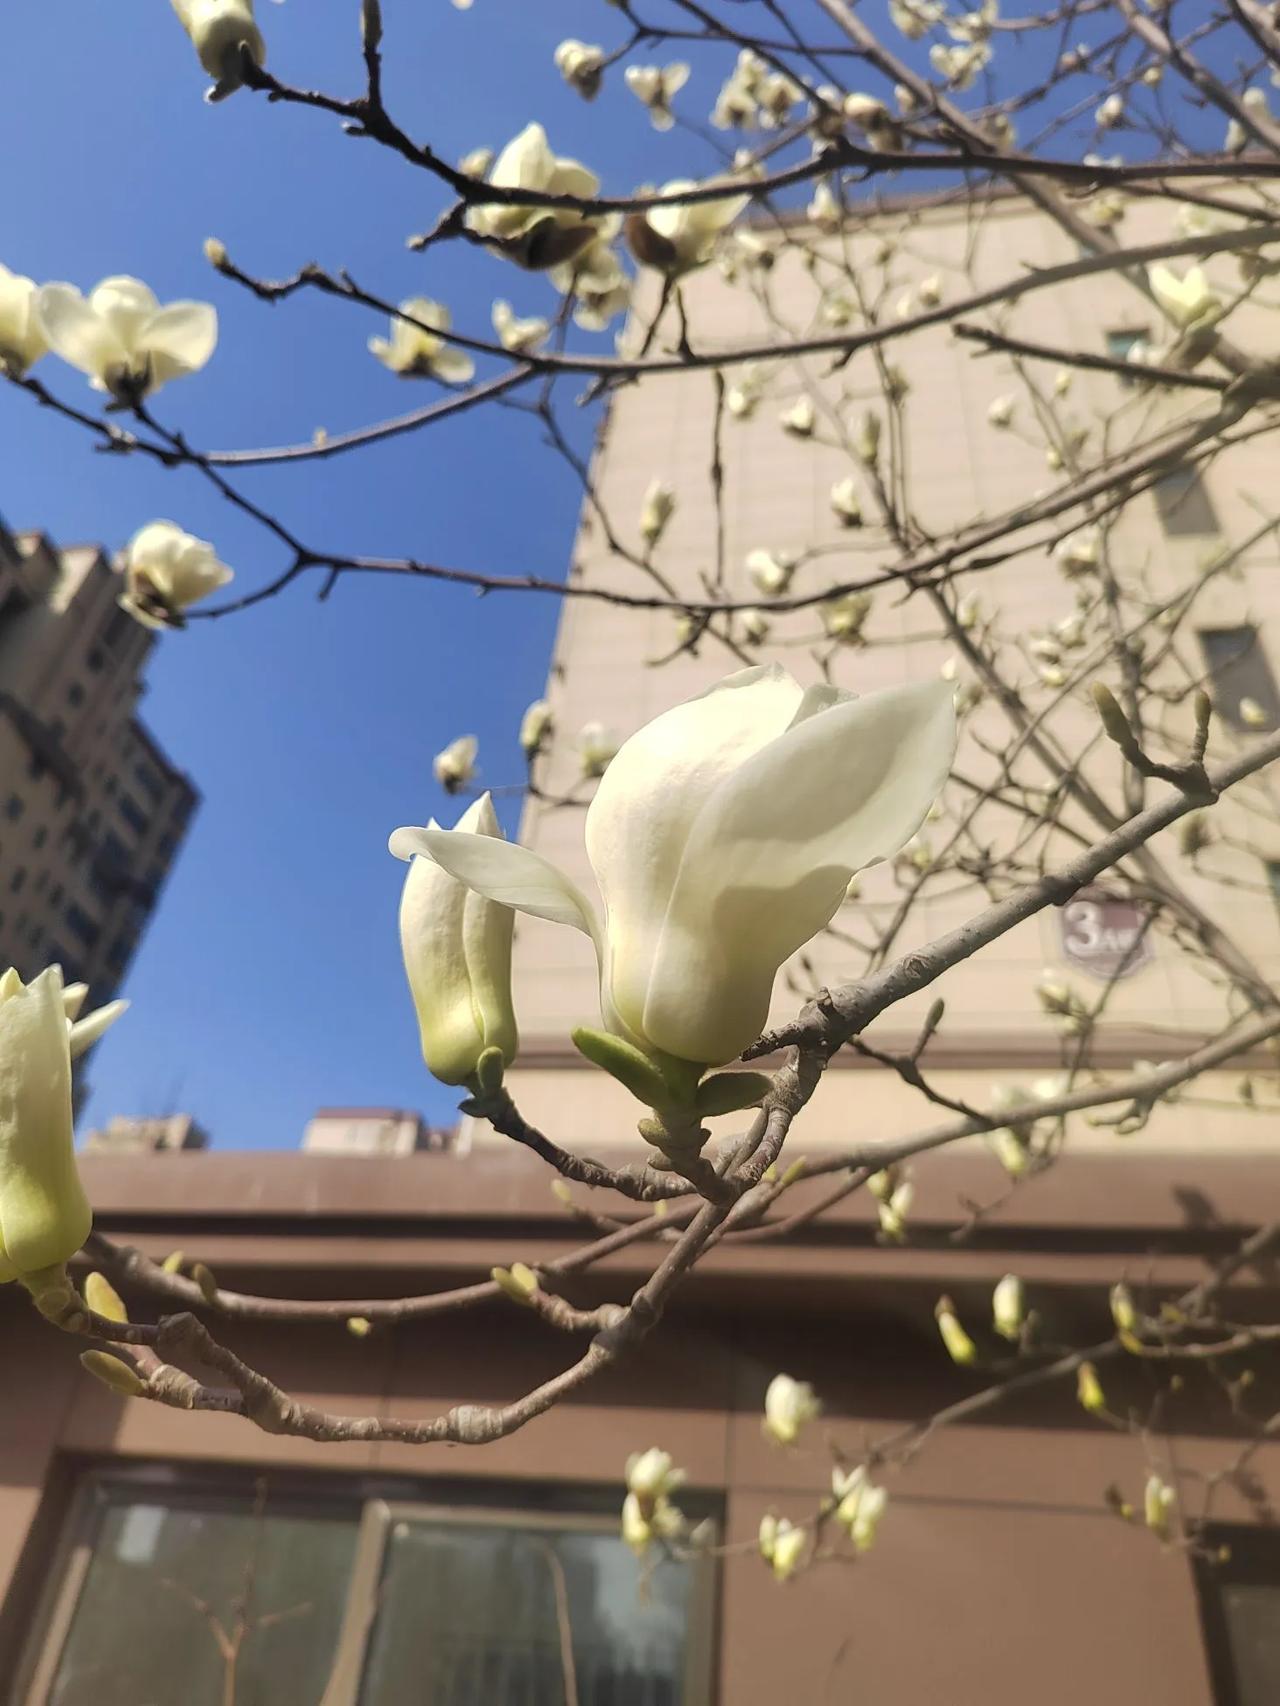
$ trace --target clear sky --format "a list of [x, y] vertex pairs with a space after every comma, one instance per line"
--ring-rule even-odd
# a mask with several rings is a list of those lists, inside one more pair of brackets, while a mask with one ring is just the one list
[[[485, 782], [511, 783], [522, 773], [514, 735], [524, 706], [542, 691], [558, 605], [552, 596], [474, 594], [389, 579], [349, 579], [322, 605], [309, 581], [257, 610], [161, 639], [142, 715], [205, 798], [124, 990], [135, 1005], [94, 1058], [88, 1119], [189, 1109], [224, 1147], [291, 1147], [319, 1104], [396, 1104], [447, 1119], [454, 1098], [425, 1075], [399, 961], [395, 917], [403, 869], [385, 851], [389, 829], [457, 813], [431, 779], [431, 755], [462, 731], [479, 735]], [[89, 287], [107, 273], [135, 273], [166, 299], [208, 298], [221, 314], [221, 344], [208, 369], [161, 392], [156, 413], [199, 446], [225, 448], [295, 442], [365, 424], [428, 401], [429, 388], [396, 380], [366, 353], [366, 338], [386, 328], [362, 309], [308, 294], [271, 308], [213, 274], [202, 241], [215, 234], [249, 272], [284, 276], [308, 260], [342, 268], [387, 299], [422, 293], [449, 303], [459, 324], [487, 335], [489, 301], [507, 295], [518, 313], [548, 312], [556, 298], [547, 283], [457, 243], [417, 257], [404, 246], [444, 205], [434, 181], [324, 117], [243, 92], [215, 107], [200, 99], [206, 80], [166, 0], [41, 0], [7, 19], [8, 70], [0, 126], [5, 175], [2, 261], [14, 270]], [[579, 510], [574, 480], [524, 416], [487, 406], [434, 429], [336, 459], [241, 475], [243, 488], [318, 545], [562, 578]], [[616, 45], [622, 22], [602, 2], [480, 0], [466, 13], [441, 0], [385, 0], [388, 104], [404, 125], [452, 159], [481, 144], [499, 146], [533, 116], [546, 123], [554, 148], [585, 160], [618, 192], [683, 173], [689, 139], [654, 133], [640, 104], [624, 96], [589, 107], [561, 83], [550, 54], [570, 33]], [[11, 527], [118, 547], [140, 524], [163, 516], [214, 542], [246, 591], [285, 565], [269, 538], [234, 512], [193, 473], [95, 453], [85, 433], [0, 385], [0, 510]], [[258, 0], [272, 67], [287, 82], [355, 94], [361, 82], [357, 0]], [[705, 116], [726, 66], [703, 57], [681, 106]], [[68, 401], [89, 402], [85, 381], [52, 359], [38, 371]], [[576, 442], [587, 448], [594, 422], [583, 413]]]

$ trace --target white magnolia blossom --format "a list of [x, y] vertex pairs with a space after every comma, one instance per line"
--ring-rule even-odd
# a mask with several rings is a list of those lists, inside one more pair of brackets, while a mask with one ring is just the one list
[[1019, 1342], [1026, 1317], [1025, 1297], [1023, 1283], [1018, 1275], [1010, 1273], [1003, 1276], [994, 1289], [992, 1304], [993, 1326], [999, 1335], [1013, 1343]]
[[401, 377], [433, 377], [447, 383], [464, 382], [474, 376], [474, 363], [467, 353], [452, 346], [438, 334], [451, 328], [451, 314], [444, 305], [424, 297], [412, 297], [401, 302], [399, 314], [390, 321], [390, 339], [375, 337], [368, 339], [368, 350], [391, 371]]
[[896, 1243], [905, 1242], [908, 1216], [914, 1197], [914, 1184], [908, 1179], [890, 1186], [886, 1194], [877, 1197], [877, 1213], [881, 1232], [889, 1240]]
[[584, 779], [595, 779], [603, 776], [621, 748], [621, 742], [615, 732], [598, 721], [590, 721], [582, 726], [579, 732], [577, 744], [581, 773]]
[[777, 1580], [784, 1581], [790, 1578], [800, 1565], [808, 1544], [808, 1536], [805, 1527], [794, 1525], [787, 1519], [768, 1514], [760, 1520], [758, 1543], [762, 1558], [770, 1565]]
[[681, 1538], [685, 1530], [684, 1517], [677, 1507], [664, 1495], [651, 1500], [642, 1499], [636, 1492], [628, 1492], [624, 1501], [621, 1524], [622, 1539], [638, 1557], [642, 1557], [654, 1542], [670, 1542]]
[[552, 284], [563, 293], [575, 295], [574, 322], [584, 330], [601, 331], [630, 304], [631, 281], [621, 265], [613, 245], [621, 229], [621, 216], [611, 215], [600, 221], [590, 241], [571, 260], [552, 267], [549, 274]]
[[874, 1544], [878, 1525], [888, 1504], [887, 1490], [871, 1481], [864, 1466], [859, 1465], [847, 1472], [836, 1466], [832, 1473], [833, 1496], [837, 1500], [836, 1519], [848, 1532], [856, 1550], [864, 1553]]
[[261, 68], [266, 62], [266, 46], [254, 17], [253, 0], [172, 0], [173, 7], [195, 48], [202, 67], [215, 81], [205, 98], [212, 102], [222, 100], [243, 85], [242, 57], [246, 53]]
[[1054, 547], [1052, 555], [1070, 577], [1096, 568], [1100, 562], [1101, 544], [1101, 535], [1097, 526], [1089, 525], [1074, 532], [1063, 539]]
[[1193, 265], [1180, 277], [1164, 264], [1158, 263], [1148, 267], [1148, 280], [1157, 303], [1169, 319], [1182, 330], [1215, 317], [1221, 308], [1220, 300], [1210, 287], [1202, 266]]
[[846, 96], [843, 103], [843, 112], [846, 120], [862, 131], [868, 147], [877, 152], [899, 152], [905, 143], [901, 126], [882, 101], [868, 94], [855, 91]]
[[32, 279], [12, 272], [0, 264], [0, 367], [17, 376], [22, 376], [46, 352], [48, 345], [43, 326], [36, 308], [37, 287]]
[[549, 335], [550, 325], [544, 317], [517, 317], [509, 302], [498, 298], [492, 305], [492, 322], [494, 330], [505, 350], [520, 354], [534, 354]]
[[855, 452], [864, 465], [870, 467], [875, 465], [878, 459], [882, 427], [881, 417], [871, 411], [866, 411], [863, 416], [854, 435], [853, 445]]
[[998, 429], [1004, 429], [1010, 426], [1014, 417], [1016, 406], [1016, 400], [1011, 395], [1002, 395], [992, 400], [987, 409], [987, 418], [990, 425]]
[[946, 46], [936, 43], [930, 48], [929, 59], [934, 69], [952, 88], [962, 91], [970, 87], [979, 73], [990, 61], [992, 54], [990, 46], [984, 40], [964, 45]]
[[1149, 1476], [1144, 1489], [1144, 1519], [1146, 1526], [1164, 1540], [1170, 1535], [1177, 1504], [1176, 1490], [1156, 1473]]
[[[592, 241], [597, 223], [576, 210], [515, 203], [487, 203], [467, 208], [467, 227], [499, 245], [503, 254], [529, 270], [544, 270], [570, 260]], [[489, 172], [488, 183], [495, 187], [588, 199], [600, 189], [598, 177], [574, 159], [554, 155], [542, 126], [532, 122], [501, 150]]]
[[119, 275], [102, 280], [85, 298], [72, 284], [53, 283], [42, 286], [36, 294], [36, 311], [51, 350], [90, 378], [93, 387], [125, 398], [149, 394], [168, 381], [199, 370], [208, 362], [217, 344], [217, 311], [209, 304], [184, 300], [161, 306], [150, 288], [135, 278]]
[[853, 871], [894, 855], [919, 826], [948, 774], [956, 742], [952, 691], [934, 681], [855, 697], [824, 684], [805, 690], [781, 667], [745, 669], [655, 719], [630, 738], [609, 765], [586, 816], [586, 849], [606, 907], [603, 925], [594, 904], [552, 865], [527, 848], [449, 832], [412, 832], [392, 850], [426, 853], [491, 899], [586, 932], [596, 948], [607, 1029], [645, 1053], [708, 1066], [733, 1060], [762, 1031], [777, 969], [836, 915]]
[[758, 110], [757, 117], [762, 129], [769, 130], [778, 129], [787, 122], [794, 107], [804, 99], [804, 91], [796, 82], [782, 73], [772, 72], [761, 78], [756, 96]]
[[712, 124], [720, 129], [747, 128], [757, 121], [757, 96], [767, 68], [763, 60], [749, 48], [739, 52], [734, 70], [720, 90], [711, 117]]
[[791, 406], [780, 415], [779, 422], [785, 432], [795, 437], [808, 438], [812, 436], [816, 423], [816, 412], [812, 398], [806, 393], [797, 398]]
[[792, 552], [759, 548], [749, 552], [745, 560], [745, 566], [748, 577], [759, 591], [770, 597], [780, 596], [787, 591], [796, 569], [797, 560]]
[[625, 78], [626, 86], [646, 108], [654, 128], [663, 131], [671, 129], [675, 121], [670, 102], [688, 80], [690, 69], [687, 63], [674, 62], [664, 67], [632, 65], [626, 69]]
[[[676, 205], [657, 206], [627, 221], [628, 240], [638, 261], [674, 276], [707, 264], [723, 232], [749, 203], [749, 195], [733, 194]], [[657, 193], [666, 198], [709, 187], [686, 179], [668, 181]]]
[[820, 230], [827, 233], [836, 233], [842, 228], [844, 221], [844, 211], [840, 202], [826, 179], [819, 179], [806, 211], [808, 219]]
[[922, 307], [926, 309], [938, 306], [942, 299], [943, 291], [941, 277], [935, 273], [922, 280], [917, 288], [918, 299]]
[[552, 709], [547, 699], [539, 699], [530, 704], [523, 716], [519, 732], [519, 743], [526, 756], [531, 757], [540, 751], [553, 731], [554, 721]]
[[831, 508], [845, 527], [853, 528], [863, 525], [863, 512], [858, 485], [852, 476], [846, 476], [832, 485], [829, 496]]
[[874, 604], [872, 594], [864, 590], [856, 590], [824, 602], [821, 608], [822, 621], [826, 632], [831, 638], [847, 643], [859, 641]]
[[895, 28], [910, 39], [917, 40], [942, 21], [946, 10], [943, 0], [889, 0], [889, 17]]
[[1238, 703], [1237, 714], [1240, 722], [1245, 726], [1251, 728], [1263, 728], [1269, 726], [1270, 718], [1265, 708], [1254, 698], [1245, 695]]
[[1124, 97], [1118, 92], [1108, 96], [1095, 111], [1095, 122], [1098, 127], [1104, 129], [1114, 128], [1124, 116]]
[[673, 490], [655, 477], [646, 489], [641, 506], [639, 529], [642, 538], [647, 546], [652, 547], [657, 544], [676, 508], [676, 496]]
[[561, 42], [555, 50], [554, 63], [567, 84], [586, 100], [594, 100], [600, 90], [605, 64], [605, 54], [601, 47], [570, 38]]
[[0, 977], [0, 1284], [19, 1279], [36, 1291], [50, 1284], [88, 1237], [93, 1217], [78, 1176], [73, 1145], [71, 1065], [123, 1012], [128, 1004], [117, 1000], [82, 1021], [77, 1017], [87, 989], [83, 984], [64, 988], [59, 966], [44, 970], [27, 986], [12, 967]]
[[453, 794], [471, 781], [475, 774], [479, 743], [476, 736], [468, 734], [457, 738], [434, 756], [433, 763], [433, 775], [447, 793]]
[[[481, 1055], [493, 1047], [500, 1051], [505, 1064], [514, 1060], [518, 1041], [511, 991], [511, 953], [514, 916], [510, 909], [489, 901], [454, 878], [430, 858], [411, 858], [399, 908], [399, 929], [404, 965], [418, 1021], [423, 1057], [430, 1073], [446, 1085], [464, 1085], [474, 1081]], [[487, 793], [469, 807], [452, 831], [501, 840], [503, 834]]]
[[750, 644], [762, 645], [768, 637], [771, 625], [762, 611], [756, 608], [748, 608], [738, 612], [745, 638]]
[[821, 1405], [811, 1385], [781, 1373], [771, 1379], [765, 1394], [763, 1428], [766, 1435], [776, 1443], [784, 1446], [794, 1444], [802, 1428], [820, 1415]]
[[656, 1447], [652, 1447], [643, 1452], [633, 1454], [627, 1459], [625, 1477], [628, 1492], [637, 1496], [642, 1503], [651, 1503], [676, 1491], [686, 1480], [685, 1471], [675, 1467], [670, 1454]]
[[153, 629], [182, 628], [185, 610], [224, 587], [234, 578], [234, 571], [220, 561], [212, 544], [191, 535], [169, 520], [156, 520], [139, 529], [124, 548], [119, 565], [126, 588], [117, 603], [143, 625]]

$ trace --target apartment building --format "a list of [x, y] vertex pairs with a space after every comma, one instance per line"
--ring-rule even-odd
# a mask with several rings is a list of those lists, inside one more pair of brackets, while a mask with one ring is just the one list
[[145, 665], [156, 637], [117, 606], [120, 580], [100, 546], [58, 547], [40, 532], [11, 532], [0, 523], [0, 960], [30, 977], [47, 964], [61, 962], [67, 981], [87, 981], [97, 1004], [111, 995], [124, 977], [194, 812], [199, 795], [189, 778], [171, 762], [138, 716]]

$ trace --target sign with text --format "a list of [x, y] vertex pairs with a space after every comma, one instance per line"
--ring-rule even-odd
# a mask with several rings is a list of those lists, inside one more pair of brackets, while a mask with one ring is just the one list
[[1060, 910], [1063, 954], [1069, 963], [1094, 977], [1106, 981], [1131, 976], [1152, 962], [1154, 954], [1146, 912], [1131, 899], [1096, 888], [1080, 892]]

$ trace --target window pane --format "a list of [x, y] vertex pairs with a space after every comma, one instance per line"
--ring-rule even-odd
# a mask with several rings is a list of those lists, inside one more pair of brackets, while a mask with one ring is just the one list
[[1258, 631], [1251, 626], [1201, 630], [1199, 636], [1215, 707], [1220, 716], [1237, 728], [1257, 730], [1275, 728], [1280, 722], [1280, 698]]
[[1153, 490], [1162, 525], [1166, 533], [1173, 536], [1191, 536], [1214, 535], [1219, 531], [1217, 516], [1196, 467], [1181, 467], [1155, 481]]
[[285, 1702], [319, 1703], [332, 1663], [356, 1541], [357, 1518], [275, 1500], [255, 1514], [252, 1495], [169, 1498], [118, 1487], [104, 1491], [91, 1541], [92, 1555], [49, 1696], [50, 1706], [221, 1706], [227, 1697], [228, 1660], [218, 1639], [241, 1644], [234, 1671], [236, 1706], [285, 1706]]
[[1280, 1697], [1280, 1584], [1238, 1583], [1225, 1586], [1222, 1595], [1222, 1607], [1236, 1678], [1238, 1706], [1273, 1706]]
[[562, 1571], [580, 1706], [692, 1706], [684, 1686], [689, 1607], [697, 1603], [690, 1566], [669, 1560], [659, 1565], [642, 1589], [637, 1561], [613, 1533], [414, 1518], [394, 1521], [387, 1544], [377, 1616], [359, 1706], [562, 1706], [566, 1696], [556, 1595], [556, 1565]]

